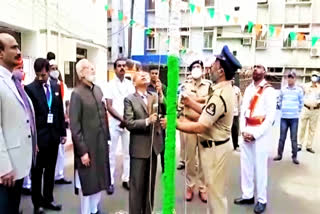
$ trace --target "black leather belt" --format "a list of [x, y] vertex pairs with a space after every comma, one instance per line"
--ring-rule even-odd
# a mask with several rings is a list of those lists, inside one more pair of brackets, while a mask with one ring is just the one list
[[315, 110], [320, 108], [320, 106], [312, 107], [309, 106], [304, 104], [304, 108], [305, 107], [310, 110]]
[[214, 146], [218, 146], [226, 143], [231, 139], [229, 138], [227, 139], [222, 141], [218, 141], [206, 140], [200, 142], [201, 145], [205, 148], [211, 148], [213, 143], [216, 145]]

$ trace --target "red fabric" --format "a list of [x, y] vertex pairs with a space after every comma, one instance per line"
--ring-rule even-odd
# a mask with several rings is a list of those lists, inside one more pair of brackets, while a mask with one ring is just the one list
[[64, 85], [62, 81], [60, 81], [60, 86], [62, 99], [64, 99]]
[[255, 126], [260, 125], [264, 122], [265, 118], [264, 115], [262, 118], [262, 116], [260, 117], [256, 117], [246, 118], [246, 124], [251, 126]]

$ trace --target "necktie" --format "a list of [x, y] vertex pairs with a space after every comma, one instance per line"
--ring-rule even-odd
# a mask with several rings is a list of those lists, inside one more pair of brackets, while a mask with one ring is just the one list
[[[19, 93], [23, 101], [27, 111], [30, 122], [30, 126], [32, 135], [35, 136], [35, 130], [34, 123], [35, 125], [32, 109], [29, 102], [28, 98], [23, 88], [22, 87], [21, 83], [18, 79], [13, 76], [12, 77], [12, 78]], [[33, 141], [33, 161], [35, 161], [35, 141]]]
[[46, 89], [46, 95], [47, 103], [49, 104], [50, 97], [50, 93], [49, 86], [46, 82], [44, 85]]

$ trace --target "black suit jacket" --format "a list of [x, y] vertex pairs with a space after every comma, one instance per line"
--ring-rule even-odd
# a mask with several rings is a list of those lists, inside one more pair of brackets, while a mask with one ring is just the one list
[[35, 113], [35, 119], [36, 123], [38, 144], [39, 148], [44, 148], [48, 147], [50, 143], [55, 142], [58, 144], [60, 143], [60, 136], [66, 136], [65, 119], [64, 117], [63, 104], [60, 87], [55, 82], [51, 81], [50, 82], [52, 99], [51, 112], [53, 115], [53, 123], [48, 125], [47, 121], [49, 110], [43, 85], [39, 81], [35, 80], [30, 84], [25, 86], [25, 90], [28, 95], [32, 101], [34, 107]]

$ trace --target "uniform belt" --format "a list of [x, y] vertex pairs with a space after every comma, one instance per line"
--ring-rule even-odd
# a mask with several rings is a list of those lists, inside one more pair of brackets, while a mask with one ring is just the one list
[[218, 141], [206, 140], [200, 142], [201, 145], [205, 148], [211, 148], [213, 143], [216, 145], [214, 146], [218, 146], [226, 143], [231, 139], [229, 138], [227, 139], [222, 141]]
[[258, 116], [256, 117], [246, 118], [246, 125], [253, 126], [261, 125], [264, 121], [265, 120], [265, 116]]
[[320, 108], [320, 106], [312, 107], [304, 104], [304, 108], [305, 107], [310, 110], [315, 110]]

